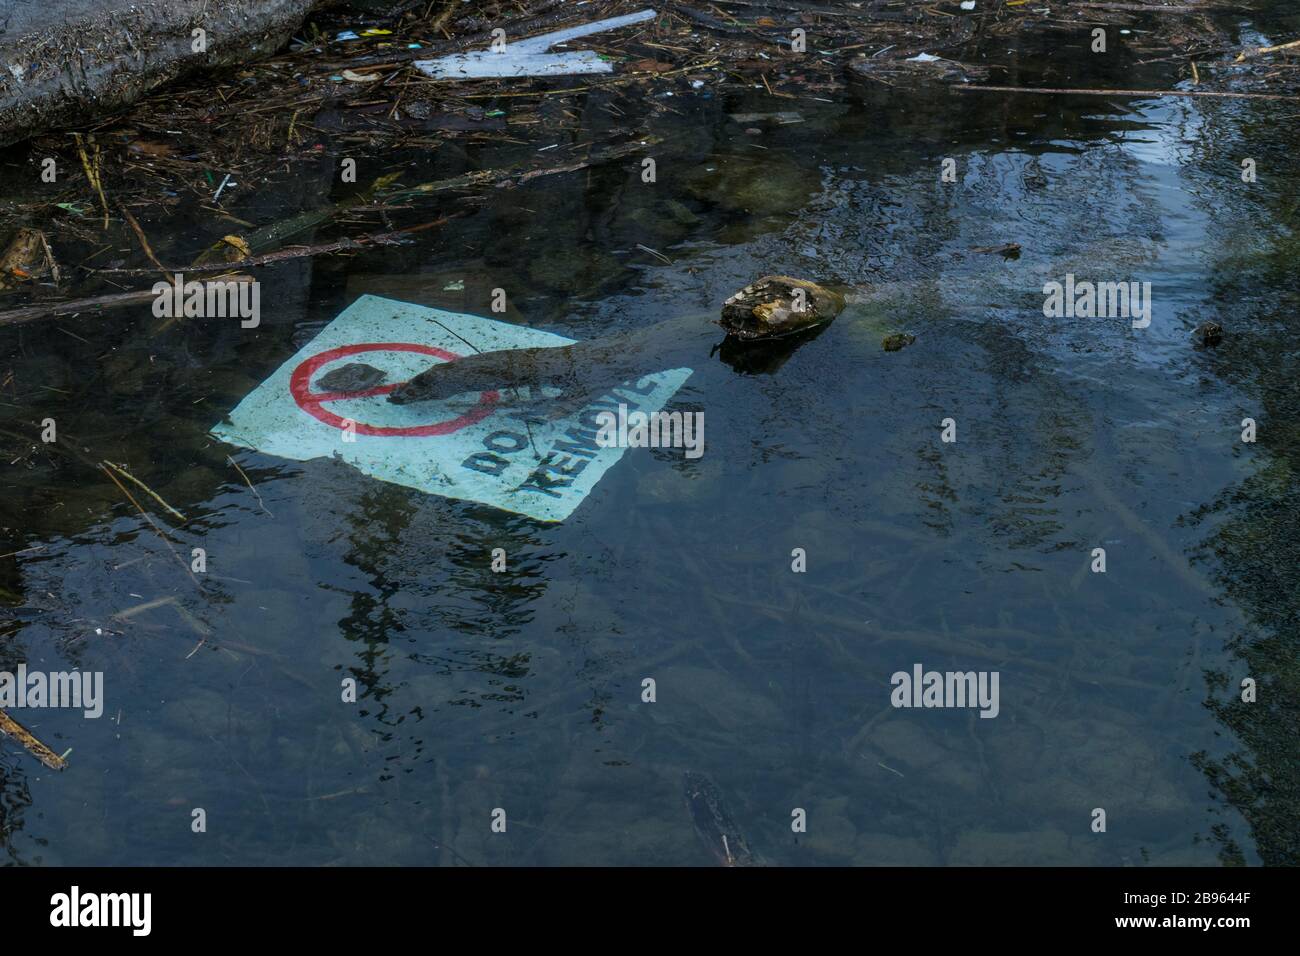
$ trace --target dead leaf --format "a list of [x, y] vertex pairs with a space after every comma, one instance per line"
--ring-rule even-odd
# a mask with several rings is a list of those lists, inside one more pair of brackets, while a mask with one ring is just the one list
[[231, 234], [222, 237], [222, 242], [226, 243], [238, 251], [241, 258], [246, 258], [251, 257], [252, 253], [247, 241], [238, 235]]

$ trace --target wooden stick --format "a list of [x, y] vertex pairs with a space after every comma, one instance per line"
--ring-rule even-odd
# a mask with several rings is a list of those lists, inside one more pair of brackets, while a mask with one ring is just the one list
[[99, 173], [100, 159], [100, 148], [98, 144], [94, 144], [94, 160], [93, 165], [85, 150], [81, 134], [75, 132], [74, 137], [81, 162], [85, 173], [89, 182], [98, 195], [104, 214], [104, 229], [108, 230], [109, 220], [109, 208]]
[[123, 467], [113, 462], [105, 460], [103, 463], [111, 468], [121, 476], [126, 478], [142, 489], [147, 493], [166, 510], [184, 524], [188, 519], [180, 511], [171, 506], [160, 496], [140, 480]]
[[118, 293], [75, 300], [68, 300], [31, 306], [0, 312], [0, 326], [19, 324], [41, 318], [62, 315], [68, 315], [85, 311], [94, 311], [145, 302], [154, 298], [152, 291], [142, 290], [124, 293]]
[[[345, 251], [357, 251], [377, 245], [394, 244], [406, 235], [442, 225], [456, 216], [446, 216], [434, 221], [385, 233], [361, 236], [356, 239], [347, 238], [323, 244], [311, 246], [290, 247], [234, 261], [201, 265], [181, 266], [165, 269], [170, 274], [187, 274], [217, 272], [256, 267], [293, 259]], [[153, 270], [120, 268], [93, 270], [101, 274], [117, 274], [132, 275], [151, 274]], [[0, 324], [3, 324], [4, 314], [0, 314]]]
[[1160, 534], [1143, 521], [1139, 514], [1127, 505], [1086, 462], [1077, 462], [1069, 467], [1084, 480], [1095, 497], [1130, 530], [1145, 541], [1153, 552], [1167, 565], [1172, 572], [1191, 588], [1201, 593], [1212, 602], [1218, 602], [1221, 596], [1214, 586], [1195, 570], [1185, 556], [1175, 551]]
[[949, 88], [961, 92], [997, 92], [1064, 95], [1163, 97], [1171, 96], [1180, 97], [1208, 97], [1300, 101], [1300, 95], [1235, 92], [1165, 90], [1082, 89], [1021, 87], [982, 85], [954, 85]]
[[1239, 63], [1250, 57], [1268, 54], [1300, 47], [1300, 40], [1298, 40], [1274, 46], [1260, 47], [1251, 50], [1246, 50], [1241, 52], [1236, 58], [1234, 62]]
[[250, 490], [256, 498], [259, 505], [269, 516], [274, 517], [274, 516], [265, 505], [260, 494], [244, 471], [232, 456], [228, 455], [227, 459], [240, 475], [246, 483]]
[[165, 269], [154, 253], [142, 228], [124, 204], [119, 203], [119, 208], [136, 235], [148, 259], [163, 273], [166, 278], [170, 278]]
[[20, 742], [28, 751], [50, 769], [57, 770], [65, 769], [66, 761], [55, 753], [20, 724], [11, 718], [4, 711], [0, 709], [0, 731]]
[[[138, 290], [81, 299], [46, 303], [0, 312], [0, 327], [23, 323], [42, 318], [102, 310], [152, 301], [156, 296], [152, 290]], [[247, 275], [233, 275], [225, 277], [225, 281], [251, 282], [252, 277]], [[101, 270], [137, 274], [152, 274], [153, 270]]]
[[128, 620], [137, 615], [161, 606], [174, 604], [176, 600], [175, 596], [167, 596], [148, 601], [130, 608], [117, 612], [113, 616], [114, 619], [123, 620]]
[[105, 463], [101, 461], [101, 468], [137, 509], [164, 542], [173, 556], [184, 569], [194, 583], [202, 591], [204, 586], [197, 578], [191, 568], [175, 549], [171, 541], [149, 514], [140, 505], [127, 489], [108, 468]]
[[52, 277], [56, 285], [61, 284], [61, 272], [47, 238], [43, 231], [37, 231], [49, 265]]

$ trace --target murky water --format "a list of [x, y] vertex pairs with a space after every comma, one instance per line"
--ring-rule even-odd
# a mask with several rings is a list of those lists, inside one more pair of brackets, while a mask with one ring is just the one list
[[[5, 740], [0, 758], [0, 844], [11, 862], [101, 864], [711, 864], [683, 796], [684, 772], [711, 777], [755, 854], [774, 864], [1201, 864], [1297, 862], [1297, 414], [1293, 200], [1298, 182], [1288, 105], [1229, 102], [939, 96], [773, 100], [761, 89], [748, 96], [660, 99], [657, 183], [626, 163], [491, 192], [468, 215], [401, 247], [264, 269], [261, 328], [197, 320], [159, 331], [148, 306], [1, 330], [0, 670], [81, 668], [105, 673], [105, 716], [90, 721], [71, 711], [12, 711], [71, 765], [56, 775]], [[568, 521], [551, 525], [378, 482], [337, 461], [289, 462], [219, 444], [207, 429], [361, 293], [487, 314], [490, 289], [509, 290], [510, 320], [585, 339], [715, 307], [756, 276], [774, 271], [850, 285], [897, 283], [886, 312], [858, 305], [812, 339], [754, 361], [710, 353], [721, 333], [665, 344], [665, 361], [696, 369], [676, 403], [705, 412], [707, 452], [696, 462], [669, 451], [631, 450]], [[891, 674], [924, 668], [1000, 673], [1000, 714], [890, 706]], [[1043, 316], [1044, 282], [1150, 281], [1152, 323]], [[403, 168], [412, 184], [526, 156], [541, 143], [364, 157], [369, 176]], [[207, 550], [202, 589], [95, 461], [122, 462], [188, 519], [178, 527], [145, 499], [180, 555]], [[338, 157], [324, 156], [317, 171], [227, 207], [260, 224], [322, 202]], [[184, 262], [229, 228], [217, 223], [168, 234], [163, 258]], [[612, 121], [595, 93], [581, 122], [554, 139], [580, 143]], [[798, 109], [800, 124], [735, 124], [728, 113]], [[1196, 350], [1190, 330], [1209, 319], [1228, 330], [1219, 349]], [[883, 328], [914, 333], [917, 344], [892, 355], [879, 348]], [[56, 419], [60, 448], [40, 444], [42, 419]], [[1018, 260], [969, 250], [1019, 242]], [[1157, 64], [1142, 78], [1157, 87], [1179, 79]], [[1258, 681], [1257, 703], [1239, 701], [1243, 677]], [[505, 548], [510, 570], [491, 573], [491, 549]], [[342, 703], [340, 683], [357, 679], [360, 702]], [[955, 158], [959, 183], [940, 182], [943, 159]], [[1244, 157], [1258, 161], [1259, 182], [1241, 181]], [[1259, 422], [1258, 442], [1240, 440], [1245, 417]], [[507, 834], [490, 831], [494, 808], [506, 809]], [[192, 809], [206, 810], [207, 833], [191, 832]], [[1106, 548], [1106, 574], [1089, 571], [1096, 547]], [[428, 221], [439, 208], [425, 204], [401, 221]], [[807, 572], [791, 572], [793, 548], [807, 551]], [[807, 833], [791, 832], [793, 809], [807, 811]], [[641, 702], [643, 679], [656, 681], [657, 702]], [[225, 459], [233, 453], [261, 499]]]

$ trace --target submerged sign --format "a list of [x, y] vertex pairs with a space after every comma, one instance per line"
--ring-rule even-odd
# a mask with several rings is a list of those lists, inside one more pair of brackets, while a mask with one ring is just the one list
[[[567, 416], [547, 421], [548, 396], [510, 388], [405, 405], [388, 403], [387, 394], [434, 362], [454, 360], [475, 351], [562, 346], [574, 341], [559, 335], [483, 318], [366, 295], [357, 300], [251, 393], [211, 433], [222, 441], [289, 459], [306, 460], [335, 455], [375, 478], [446, 497], [482, 503], [545, 521], [560, 521], [570, 515], [624, 452], [624, 447], [603, 447], [597, 440], [603, 413], [616, 412], [621, 406], [646, 413], [658, 412], [691, 374], [691, 369], [667, 370], [616, 386]], [[379, 384], [343, 391], [320, 384], [333, 372], [358, 362], [384, 373]], [[517, 409], [521, 402], [530, 406], [531, 415]]]

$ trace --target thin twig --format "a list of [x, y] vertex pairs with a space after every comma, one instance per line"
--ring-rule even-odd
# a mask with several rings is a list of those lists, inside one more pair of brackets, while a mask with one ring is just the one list
[[159, 495], [123, 467], [105, 459], [104, 464], [110, 467], [120, 475], [128, 479], [146, 492], [166, 510], [183, 523], [189, 520], [180, 511], [170, 505]]
[[94, 143], [94, 157], [93, 164], [86, 152], [81, 133], [75, 133], [74, 137], [81, 162], [88, 180], [98, 195], [104, 214], [103, 224], [106, 231], [109, 225], [109, 208], [99, 173], [100, 161], [100, 147]]
[[105, 462], [101, 462], [101, 468], [137, 509], [164, 542], [173, 556], [184, 569], [196, 586], [202, 590], [203, 586], [195, 576], [189, 564], [185, 562], [175, 549], [171, 541], [149, 514], [140, 505], [125, 486], [120, 482], [109, 468]]
[[261, 496], [247, 475], [237, 462], [233, 458], [232, 456], [228, 455], [227, 460], [236, 470], [244, 480], [256, 499], [259, 505], [269, 516], [275, 517], [265, 505]]
[[166, 277], [170, 278], [165, 268], [157, 258], [154, 253], [142, 228], [124, 204], [119, 203], [119, 208], [136, 235], [147, 257]]
[[1234, 62], [1239, 63], [1250, 57], [1258, 56], [1295, 48], [1300, 47], [1300, 40], [1298, 40], [1278, 45], [1261, 47], [1243, 51], [1237, 56]]

